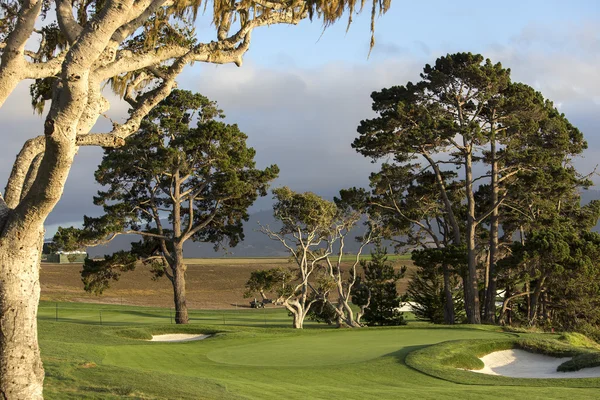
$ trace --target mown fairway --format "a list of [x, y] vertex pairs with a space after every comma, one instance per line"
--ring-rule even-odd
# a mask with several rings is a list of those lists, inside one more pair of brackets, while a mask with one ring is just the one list
[[[368, 328], [356, 330], [319, 329], [310, 328], [300, 331], [279, 327], [286, 315], [274, 312], [265, 321], [266, 327], [219, 325], [215, 322], [211, 325], [194, 324], [184, 327], [169, 325], [139, 325], [102, 326], [90, 323], [54, 322], [43, 316], [40, 322], [40, 340], [47, 373], [45, 395], [50, 399], [113, 399], [124, 398], [147, 399], [414, 399], [589, 399], [596, 398], [598, 389], [465, 385], [461, 385], [434, 378], [407, 367], [403, 361], [409, 352], [432, 344], [450, 340], [484, 338], [507, 338], [515, 335], [501, 332], [495, 327], [472, 329], [468, 327], [434, 328], [421, 324], [397, 328]], [[174, 331], [216, 333], [215, 337], [196, 342], [162, 344], [146, 342], [137, 338], [148, 337], [149, 333], [166, 333]], [[140, 309], [140, 315], [153, 313]]]

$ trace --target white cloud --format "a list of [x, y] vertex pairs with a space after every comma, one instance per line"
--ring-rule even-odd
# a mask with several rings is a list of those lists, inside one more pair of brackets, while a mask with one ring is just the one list
[[[239, 124], [241, 129], [249, 135], [249, 142], [257, 151], [258, 166], [263, 167], [276, 162], [282, 170], [277, 185], [288, 185], [297, 190], [310, 190], [331, 196], [344, 187], [367, 184], [369, 175], [376, 167], [349, 146], [357, 135], [356, 130], [360, 120], [372, 117], [370, 92], [391, 86], [418, 80], [423, 66], [457, 47], [455, 43], [443, 48], [431, 49], [427, 43], [417, 42], [406, 50], [401, 39], [382, 38], [369, 61], [328, 63], [314, 67], [299, 68], [286, 53], [281, 53], [280, 62], [270, 68], [247, 62], [243, 67], [202, 65], [187, 68], [179, 81], [181, 88], [197, 91], [218, 102], [225, 112], [228, 122]], [[508, 43], [491, 43], [483, 49], [473, 49], [513, 70], [513, 79], [534, 86], [548, 98], [554, 101], [573, 123], [582, 129], [590, 144], [586, 157], [575, 162], [584, 171], [588, 171], [595, 165], [600, 147], [600, 137], [595, 132], [600, 124], [600, 74], [596, 71], [600, 61], [600, 27], [592, 22], [569, 26], [530, 25]], [[43, 119], [33, 116], [29, 103], [28, 84], [19, 87], [0, 111], [2, 125], [3, 155], [0, 159], [0, 178], [5, 183], [15, 156], [26, 138], [41, 134]], [[101, 149], [81, 149], [69, 178], [63, 198], [49, 220], [52, 224], [78, 220], [83, 214], [99, 212], [90, 201], [96, 189], [92, 173], [101, 159]], [[126, 106], [118, 101], [109, 113], [110, 118], [118, 120], [124, 119]], [[109, 129], [109, 120], [103, 118], [95, 129], [104, 130]], [[264, 200], [259, 208], [269, 206]]]

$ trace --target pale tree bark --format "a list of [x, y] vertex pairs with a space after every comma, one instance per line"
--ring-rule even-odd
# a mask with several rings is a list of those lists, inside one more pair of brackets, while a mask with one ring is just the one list
[[365, 313], [366, 309], [370, 306], [371, 300], [371, 292], [369, 288], [367, 287], [366, 289], [368, 293], [367, 297], [367, 301], [366, 304], [360, 306], [360, 308], [356, 315], [355, 321], [359, 324], [361, 324], [361, 320]]
[[310, 309], [317, 299], [309, 300], [309, 294], [312, 289], [309, 283], [310, 278], [321, 261], [326, 260], [331, 253], [331, 248], [328, 246], [325, 252], [317, 256], [313, 252], [324, 240], [315, 228], [314, 229], [304, 233], [300, 227], [291, 235], [292, 239], [286, 237], [286, 235], [272, 231], [268, 226], [260, 226], [260, 231], [268, 236], [270, 239], [278, 241], [289, 251], [297, 266], [299, 282], [295, 284], [289, 295], [285, 296], [283, 300], [283, 305], [293, 314], [293, 328], [302, 330], [304, 321]]
[[[44, 231], [42, 219], [29, 218], [30, 223], [24, 223], [12, 212], [8, 212], [4, 223], [0, 222], [0, 226], [4, 225], [0, 239], [0, 309], [1, 313], [0, 326], [0, 394], [3, 399], [41, 399], [44, 376], [37, 339], [37, 308], [40, 294], [39, 271], [42, 250]], [[2, 220], [2, 210], [8, 210], [0, 205], [0, 221]]]
[[350, 230], [358, 221], [358, 214], [350, 217], [347, 222], [336, 229], [336, 234], [329, 238], [329, 248], [333, 248], [336, 242], [338, 243], [337, 257], [335, 262], [332, 262], [329, 257], [325, 259], [328, 267], [328, 273], [330, 277], [335, 283], [338, 304], [334, 308], [337, 315], [337, 320], [338, 326], [345, 326], [353, 328], [357, 328], [362, 326], [359, 320], [355, 319], [353, 310], [351, 306], [352, 290], [358, 278], [357, 269], [363, 249], [367, 245], [373, 240], [371, 231], [362, 240], [361, 244], [349, 269], [350, 275], [348, 279], [344, 279], [343, 275], [344, 271], [342, 264], [342, 260], [344, 252], [345, 240]]
[[[69, 0], [58, 0], [45, 3], [40, 0], [23, 0], [14, 4], [19, 7], [18, 15], [7, 17], [8, 32], [0, 45], [0, 107], [20, 82], [26, 79], [52, 78], [54, 83], [49, 113], [45, 122], [43, 135], [27, 142], [18, 156], [6, 186], [5, 199], [0, 199], [0, 294], [2, 317], [0, 332], [0, 394], [7, 399], [42, 399], [43, 370], [39, 356], [35, 321], [39, 291], [38, 273], [44, 222], [60, 198], [78, 147], [84, 145], [111, 147], [121, 146], [126, 138], [136, 132], [141, 121], [156, 104], [168, 96], [184, 66], [195, 61], [217, 64], [234, 63], [241, 66], [243, 56], [249, 48], [253, 29], [274, 24], [295, 24], [308, 17], [309, 9], [329, 24], [341, 17], [323, 5], [301, 0], [279, 1], [223, 2], [226, 12], [214, 15], [218, 30], [217, 41], [186, 45], [160, 44], [146, 51], [127, 48], [128, 39], [139, 39], [138, 33], [143, 23], [161, 11], [174, 4], [172, 0], [108, 0], [99, 4], [91, 17], [80, 18], [78, 10], [82, 3]], [[142, 70], [156, 73], [150, 89], [136, 88], [135, 104], [127, 121], [106, 133], [94, 133], [90, 130], [100, 115], [110, 106], [100, 94], [102, 86], [111, 78]], [[47, 21], [55, 21], [69, 44], [63, 49], [55, 48], [48, 54], [41, 52], [45, 37], [38, 25], [45, 26], [41, 14], [44, 3], [49, 6]], [[25, 48], [35, 35], [41, 35], [40, 50], [36, 52]], [[230, 34], [231, 24], [218, 22], [219, 17], [230, 20], [235, 17], [237, 22], [235, 31]], [[374, 3], [373, 10], [387, 11], [390, 3]]]
[[0, 61], [0, 106], [2, 106], [8, 97], [16, 87], [21, 80], [27, 78], [27, 63], [24, 57], [25, 46], [33, 32], [36, 21], [40, 13], [43, 2], [42, 0], [25, 0], [22, 4], [15, 29], [7, 36]]
[[[25, 0], [21, 5], [13, 28], [0, 47], [0, 106], [5, 101], [19, 83], [25, 79], [53, 77], [55, 81], [49, 113], [45, 122], [43, 135], [27, 141], [17, 158], [5, 189], [5, 199], [0, 199], [0, 310], [2, 314], [0, 328], [0, 396], [7, 399], [41, 399], [44, 376], [37, 340], [36, 316], [39, 299], [39, 271], [44, 232], [43, 224], [61, 196], [78, 147], [84, 145], [115, 147], [123, 144], [125, 138], [136, 132], [143, 117], [157, 104], [169, 94], [175, 83], [175, 79], [185, 65], [194, 61], [241, 64], [243, 54], [249, 49], [252, 30], [257, 27], [277, 23], [296, 23], [307, 16], [303, 8], [296, 12], [273, 12], [247, 19], [234, 34], [222, 40], [190, 47], [169, 46], [144, 54], [135, 54], [120, 47], [154, 11], [170, 2], [163, 1], [108, 0], [98, 12], [83, 26], [73, 19], [73, 2], [57, 1], [57, 19], [62, 32], [68, 38], [69, 48], [47, 60], [28, 61], [25, 57], [36, 58], [24, 46], [33, 37], [43, 1]], [[127, 122], [106, 133], [91, 133], [92, 128], [100, 115], [111, 106], [100, 94], [101, 86], [111, 77], [141, 68], [162, 66], [168, 66], [155, 81], [155, 88], [146, 92], [138, 91], [137, 102]], [[176, 303], [185, 304], [185, 287], [181, 284], [186, 266], [178, 265], [173, 277], [176, 296]]]

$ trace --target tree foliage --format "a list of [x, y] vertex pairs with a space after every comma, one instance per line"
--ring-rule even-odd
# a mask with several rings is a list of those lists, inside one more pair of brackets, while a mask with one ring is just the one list
[[406, 271], [406, 267], [402, 267], [401, 271], [395, 271], [393, 267], [387, 260], [387, 249], [377, 246], [375, 251], [371, 252], [371, 261], [361, 260], [360, 264], [363, 270], [363, 275], [359, 277], [353, 293], [352, 300], [353, 304], [361, 307], [361, 315], [367, 325], [373, 326], [402, 325], [406, 324], [403, 314], [399, 310], [401, 299], [397, 291], [397, 282], [404, 277]]
[[[451, 245], [443, 248], [426, 248], [412, 251], [412, 258], [417, 268], [408, 285], [406, 298], [411, 301], [413, 312], [418, 319], [425, 320], [438, 324], [445, 323], [463, 322], [465, 317], [463, 299], [459, 277], [466, 273], [467, 262], [465, 249]], [[450, 289], [452, 298], [453, 320], [449, 322], [446, 313], [446, 299], [444, 291], [443, 267], [451, 268], [450, 283]]]
[[[419, 82], [387, 88], [372, 94], [374, 118], [362, 121], [358, 129], [360, 136], [352, 143], [359, 153], [374, 159], [390, 157], [393, 163], [383, 165], [382, 172], [372, 177], [372, 184], [379, 192], [374, 201], [382, 213], [388, 214], [396, 229], [411, 223], [413, 227], [404, 232], [426, 246], [444, 247], [451, 242], [438, 239], [444, 235], [456, 246], [465, 246], [468, 270], [464, 276], [464, 300], [469, 323], [480, 323], [482, 312], [487, 321], [494, 320], [499, 260], [507, 254], [502, 251], [500, 232], [505, 231], [504, 246], [516, 227], [517, 213], [537, 220], [545, 212], [550, 220], [559, 198], [585, 183], [571, 165], [571, 159], [588, 147], [582, 135], [552, 103], [529, 86], [511, 81], [510, 70], [481, 56], [468, 53], [457, 53], [438, 58], [434, 65], [425, 65]], [[479, 304], [480, 282], [484, 285], [483, 308]], [[426, 243], [412, 232], [423, 233], [430, 243]]]
[[[291, 270], [281, 267], [252, 271], [248, 280], [245, 285], [246, 290], [243, 297], [249, 298], [259, 292], [263, 302], [268, 302], [278, 304], [282, 302], [284, 298], [290, 295], [291, 285], [295, 277]], [[269, 297], [268, 294], [274, 294], [276, 298]]]
[[[31, 90], [33, 108], [39, 112], [49, 105], [42, 132], [32, 139], [26, 140], [16, 159], [0, 203], [0, 258], [7, 267], [0, 271], [4, 284], [1, 295], [14, 324], [5, 323], [0, 329], [0, 390], [8, 396], [32, 399], [42, 398], [43, 371], [37, 341], [35, 312], [39, 297], [38, 265], [28, 260], [38, 260], [42, 250], [43, 224], [61, 197], [78, 148], [82, 146], [121, 147], [127, 138], [137, 132], [141, 122], [155, 106], [167, 97], [176, 85], [175, 80], [185, 66], [197, 62], [216, 64], [233, 63], [241, 67], [244, 54], [249, 50], [254, 29], [275, 24], [296, 24], [308, 18], [322, 21], [326, 28], [349, 12], [349, 24], [355, 11], [360, 11], [365, 3], [354, 0], [252, 0], [232, 1], [216, 0], [212, 2], [173, 0], [85, 0], [81, 1], [49, 0], [3, 0], [0, 5], [0, 107], [22, 81], [34, 81]], [[103, 91], [107, 84], [131, 106], [129, 116], [123, 123], [115, 122], [109, 131], [93, 131], [97, 121], [113, 106]], [[212, 16], [214, 34], [204, 43], [195, 32], [194, 22], [200, 10], [208, 11]], [[373, 0], [370, 7], [373, 33], [376, 14], [388, 11], [390, 0]], [[20, 333], [11, 334], [17, 326]], [[26, 288], [23, 281], [31, 282]]]
[[243, 237], [242, 222], [248, 219], [247, 209], [258, 196], [266, 195], [268, 184], [278, 175], [278, 167], [271, 166], [263, 170], [255, 169], [255, 150], [246, 146], [246, 136], [237, 127], [217, 120], [222, 114], [215, 104], [203, 96], [186, 91], [176, 90], [155, 108], [143, 122], [139, 132], [130, 138], [125, 146], [117, 149], [108, 149], [95, 175], [97, 180], [105, 189], [94, 198], [94, 203], [103, 207], [105, 214], [98, 218], [85, 217], [83, 232], [79, 234], [79, 239], [111, 239], [120, 234], [136, 234], [142, 236], [142, 241], [132, 244], [131, 251], [106, 256], [102, 261], [86, 260], [82, 273], [86, 290], [100, 293], [109, 287], [110, 280], [118, 280], [120, 272], [133, 269], [137, 260], [149, 266], [155, 277], [167, 276], [176, 289], [177, 281], [185, 271], [183, 256], [183, 242], [190, 241], [215, 243], [215, 248], [222, 245], [235, 246]]

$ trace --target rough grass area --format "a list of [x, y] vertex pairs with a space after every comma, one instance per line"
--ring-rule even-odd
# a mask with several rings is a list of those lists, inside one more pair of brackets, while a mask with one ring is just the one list
[[[186, 326], [144, 323], [146, 311], [139, 310], [137, 323], [109, 326], [89, 323], [59, 322], [43, 319], [39, 322], [39, 335], [43, 361], [46, 369], [45, 399], [258, 399], [262, 400], [297, 399], [374, 399], [467, 399], [490, 400], [499, 398], [560, 399], [577, 400], [595, 398], [599, 381], [589, 379], [565, 380], [563, 387], [542, 387], [548, 383], [526, 386], [515, 386], [519, 381], [506, 378], [502, 383], [504, 387], [489, 385], [489, 380], [469, 385], [463, 385], [433, 377], [408, 366], [405, 361], [412, 353], [458, 343], [479, 344], [479, 351], [488, 350], [491, 343], [510, 345], [516, 337], [495, 327], [474, 327], [470, 326], [436, 327], [420, 323], [403, 327], [351, 329], [311, 328], [299, 331], [281, 327], [280, 318], [290, 318], [282, 314], [268, 321], [266, 326], [240, 326], [196, 323]], [[212, 337], [201, 341], [177, 343], [150, 342], [143, 340], [154, 334], [175, 333], [213, 333]], [[467, 366], [470, 361], [450, 346], [448, 355]]]
[[[154, 281], [149, 269], [140, 265], [133, 271], [123, 273], [118, 282], [111, 282], [111, 287], [99, 296], [84, 292], [80, 273], [82, 264], [60, 264], [42, 263], [40, 273], [41, 299], [48, 302], [78, 302], [159, 307], [169, 308], [173, 306], [173, 292], [171, 284], [165, 277]], [[287, 258], [220, 258], [218, 259], [185, 259], [188, 266], [186, 273], [186, 295], [188, 307], [192, 309], [226, 309], [249, 308], [252, 298], [244, 298], [245, 284], [254, 270], [281, 267], [287, 268], [291, 266]], [[404, 279], [400, 280], [397, 287], [400, 294], [405, 292], [411, 273], [415, 268], [409, 256], [394, 256], [389, 257], [397, 271], [406, 265], [408, 272]], [[351, 257], [344, 256], [344, 266], [350, 266]]]
[[[516, 337], [500, 339], [492, 339], [448, 341], [413, 352], [406, 357], [406, 364], [414, 368], [435, 377], [457, 383], [475, 385], [541, 386], [556, 387], [600, 387], [600, 378], [556, 379], [511, 378], [500, 376], [477, 374], [465, 370], [481, 369], [485, 366], [479, 358], [493, 352], [512, 349], [520, 349], [535, 353], [556, 357], [573, 357], [573, 359], [562, 364], [557, 370], [564, 372], [574, 371], [587, 367], [600, 366], [600, 353], [587, 347], [577, 347], [567, 341], [564, 336], [560, 338], [556, 335], [530, 334], [522, 334], [521, 337]], [[578, 342], [584, 339], [578, 337]]]
[[576, 355], [570, 360], [562, 364], [558, 367], [558, 371], [563, 372], [567, 372], [576, 371], [580, 370], [584, 368], [596, 367], [600, 366], [600, 352], [591, 352], [589, 353], [581, 353]]
[[591, 339], [584, 335], [579, 333], [568, 332], [560, 335], [560, 340], [564, 341], [576, 347], [580, 347], [592, 349], [596, 350], [600, 350], [600, 344]]

